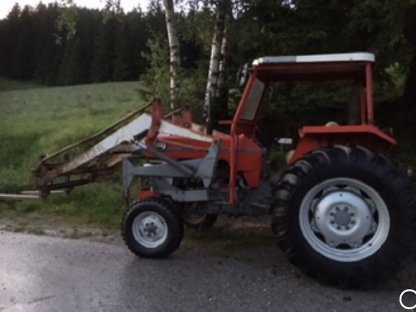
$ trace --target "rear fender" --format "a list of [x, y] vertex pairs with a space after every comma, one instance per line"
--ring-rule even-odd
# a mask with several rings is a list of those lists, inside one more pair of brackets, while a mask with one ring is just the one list
[[396, 145], [397, 143], [395, 139], [386, 134], [376, 127], [371, 125], [361, 125], [357, 126], [320, 126], [304, 127], [300, 132], [300, 139], [295, 151], [295, 152], [288, 162], [290, 166], [306, 154], [318, 149], [337, 145], [356, 146], [362, 146], [379, 153], [386, 154], [392, 145]]

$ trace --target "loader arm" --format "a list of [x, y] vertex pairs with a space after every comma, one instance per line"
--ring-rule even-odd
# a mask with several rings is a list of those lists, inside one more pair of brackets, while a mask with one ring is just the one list
[[[55, 189], [65, 189], [92, 182], [99, 176], [108, 172], [138, 149], [134, 146], [140, 142], [152, 147], [158, 134], [179, 136], [212, 144], [212, 138], [164, 119], [160, 100], [154, 99], [151, 103], [141, 108], [96, 134], [79, 142], [66, 147], [51, 155], [40, 159], [33, 172], [38, 189], [46, 194]], [[152, 113], [145, 112], [148, 106], [152, 106]]]

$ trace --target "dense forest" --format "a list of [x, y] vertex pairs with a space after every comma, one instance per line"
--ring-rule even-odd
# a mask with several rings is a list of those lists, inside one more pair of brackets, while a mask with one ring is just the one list
[[[233, 108], [241, 91], [236, 88], [235, 77], [240, 66], [259, 56], [366, 51], [375, 53], [377, 62], [375, 70], [377, 113], [379, 125], [396, 127], [396, 135], [405, 142], [409, 152], [416, 149], [416, 145], [411, 137], [416, 133], [416, 106], [414, 102], [416, 92], [416, 0], [363, 0], [359, 1], [323, 0], [212, 0], [208, 1], [182, 0], [175, 2], [175, 17], [180, 49], [180, 61], [178, 95], [181, 104], [191, 104], [201, 112], [204, 100], [212, 45], [215, 40], [215, 31], [221, 21], [227, 49], [221, 53], [222, 69], [221, 77], [222, 87], [217, 97], [219, 115], [227, 115], [229, 110]], [[141, 80], [147, 83], [149, 94], [155, 94], [169, 101], [169, 47], [163, 1], [152, 0], [148, 8], [125, 13], [117, 6], [110, 6], [104, 11], [51, 4], [47, 6], [40, 3], [36, 8], [15, 6], [6, 18], [0, 21], [0, 76], [23, 80], [30, 80], [49, 85], [67, 85], [110, 81]], [[270, 108], [270, 118], [294, 127], [311, 122], [318, 117], [319, 122], [342, 113], [338, 108], [345, 97], [346, 91], [338, 87], [325, 91], [311, 84], [300, 87], [289, 85], [280, 86], [281, 95], [274, 97], [275, 103]], [[287, 109], [281, 108], [290, 101]], [[224, 8], [223, 14], [217, 14]]]
[[[36, 8], [26, 6], [22, 9], [16, 5], [9, 14], [0, 24], [0, 72], [2, 76], [23, 80], [33, 80], [50, 85], [66, 85], [106, 81], [135, 80], [145, 71], [146, 61], [142, 54], [147, 49], [146, 43], [149, 39], [149, 31], [152, 24], [157, 24], [158, 17], [151, 14], [145, 15], [138, 11], [125, 14], [117, 14], [98, 10], [61, 8], [56, 4], [44, 5], [40, 3]], [[65, 19], [71, 12], [74, 16], [73, 25], [65, 23]]]

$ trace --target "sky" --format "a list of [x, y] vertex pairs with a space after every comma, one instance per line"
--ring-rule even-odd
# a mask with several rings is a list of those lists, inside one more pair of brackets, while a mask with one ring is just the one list
[[[41, 2], [45, 4], [53, 2], [61, 2], [56, 0], [0, 0], [0, 19], [5, 18], [12, 8], [16, 2], [23, 8], [26, 4], [31, 6], [36, 7], [39, 2]], [[126, 13], [139, 5], [142, 9], [146, 8], [150, 0], [121, 0], [121, 5]], [[104, 6], [105, 0], [74, 0], [75, 4], [82, 7], [95, 8], [103, 8]]]

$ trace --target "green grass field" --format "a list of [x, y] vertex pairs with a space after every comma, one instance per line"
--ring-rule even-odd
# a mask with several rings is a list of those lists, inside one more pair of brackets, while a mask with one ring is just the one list
[[[140, 82], [108, 83], [62, 87], [44, 87], [30, 83], [20, 83], [12, 80], [0, 79], [0, 109], [1, 113], [0, 126], [0, 192], [17, 192], [24, 189], [33, 189], [33, 181], [30, 172], [40, 155], [51, 153], [67, 145], [75, 142], [105, 127], [131, 111], [143, 105], [144, 101], [140, 95]], [[22, 202], [8, 203], [0, 202], [0, 216], [11, 218], [24, 214], [34, 216], [45, 215], [58, 216], [63, 220], [109, 226], [118, 225], [121, 211], [125, 205], [121, 197], [120, 183], [116, 180], [102, 183], [89, 185], [75, 189], [69, 197], [50, 198], [44, 202]]]

